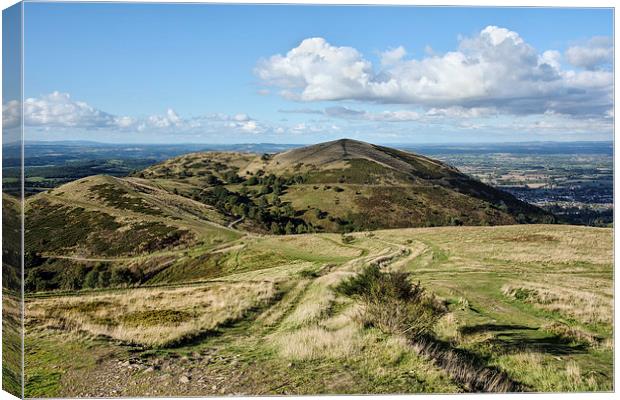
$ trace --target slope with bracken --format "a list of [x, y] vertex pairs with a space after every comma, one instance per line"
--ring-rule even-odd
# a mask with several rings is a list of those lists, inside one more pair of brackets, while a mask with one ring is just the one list
[[[150, 280], [182, 280], [185, 273], [191, 270], [194, 276], [212, 276], [225, 265], [221, 253], [209, 252], [214, 248], [239, 238], [246, 232], [289, 234], [320, 232], [346, 232], [372, 229], [448, 225], [495, 225], [522, 222], [549, 222], [554, 217], [508, 194], [481, 183], [440, 162], [419, 155], [351, 140], [339, 140], [271, 155], [239, 153], [199, 153], [189, 154], [155, 165], [127, 178], [118, 178], [98, 175], [81, 179], [29, 198], [26, 204], [26, 248], [27, 288], [32, 290], [69, 289], [146, 283]], [[161, 275], [167, 268], [175, 272]]]
[[[295, 149], [273, 155], [256, 155], [236, 153], [199, 153], [186, 155], [146, 169], [139, 176], [152, 180], [179, 193], [220, 207], [222, 212], [238, 217], [244, 217], [276, 233], [290, 233], [310, 231], [323, 231], [334, 232], [369, 229], [453, 225], [494, 225], [520, 223], [553, 222], [553, 216], [538, 208], [518, 200], [514, 196], [484, 184], [441, 162], [422, 156], [390, 148], [348, 139], [343, 139]], [[243, 205], [226, 203], [227, 197]]]
[[124, 179], [99, 175], [81, 179], [44, 193], [28, 198], [25, 207], [25, 238], [27, 278], [27, 287], [34, 290], [49, 289], [70, 289], [81, 288], [86, 274], [95, 268], [101, 273], [103, 282], [97, 282], [96, 286], [106, 286], [114, 271], [118, 283], [135, 283], [144, 279], [144, 274], [154, 274], [166, 262], [161, 262], [163, 258], [190, 248], [200, 248], [206, 250], [240, 237], [240, 233], [225, 226], [226, 220], [218, 211], [209, 206], [175, 194], [160, 188], [148, 181], [135, 178]]

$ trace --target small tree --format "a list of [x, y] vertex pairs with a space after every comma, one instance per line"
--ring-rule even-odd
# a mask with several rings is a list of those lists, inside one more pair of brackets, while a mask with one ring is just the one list
[[84, 287], [89, 288], [96, 288], [98, 284], [99, 279], [98, 278], [99, 272], [95, 269], [93, 269], [87, 273], [84, 280]]
[[271, 233], [274, 234], [281, 234], [281, 227], [276, 222], [272, 222], [270, 228]]

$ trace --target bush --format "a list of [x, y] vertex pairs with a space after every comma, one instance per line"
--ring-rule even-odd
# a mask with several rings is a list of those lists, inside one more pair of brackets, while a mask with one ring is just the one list
[[433, 328], [440, 317], [445, 314], [447, 308], [432, 296], [427, 294], [420, 284], [412, 284], [409, 280], [409, 274], [397, 272], [382, 272], [379, 266], [374, 265], [368, 267], [360, 274], [341, 283], [336, 289], [341, 293], [359, 299], [363, 306], [361, 316], [361, 320], [364, 325], [375, 327], [386, 333], [402, 335], [411, 339], [432, 333]]
[[345, 235], [343, 234], [341, 238], [343, 244], [349, 244], [355, 241], [355, 239], [354, 237], [349, 235]]

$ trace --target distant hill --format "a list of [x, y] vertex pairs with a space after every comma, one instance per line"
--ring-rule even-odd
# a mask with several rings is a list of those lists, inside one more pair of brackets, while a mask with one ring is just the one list
[[[137, 175], [169, 187], [177, 186], [177, 193], [217, 206], [223, 212], [256, 220], [267, 230], [276, 232], [285, 231], [290, 218], [296, 230], [301, 222], [304, 226], [300, 230], [340, 232], [354, 230], [427, 226], [462, 225], [492, 225], [522, 223], [553, 222], [554, 217], [541, 209], [521, 201], [509, 194], [484, 184], [439, 161], [412, 153], [349, 139], [343, 139], [290, 150], [272, 155], [255, 155], [244, 153], [194, 153], [171, 159], [148, 168]], [[223, 199], [208, 198], [216, 187], [220, 195], [245, 205], [241, 209]], [[264, 217], [249, 214], [252, 208], [260, 205]], [[273, 227], [271, 215], [276, 215], [278, 227]]]
[[[206, 152], [186, 154], [157, 164], [124, 178], [102, 175], [89, 176], [27, 198], [25, 206], [26, 226], [25, 234], [27, 281], [27, 290], [76, 289], [81, 285], [138, 284], [154, 276], [174, 263], [183, 271], [186, 252], [209, 252], [241, 237], [244, 232], [283, 234], [295, 234], [319, 232], [345, 232], [391, 228], [457, 225], [492, 225], [554, 222], [553, 215], [474, 179], [443, 163], [420, 155], [357, 141], [344, 139], [291, 150], [272, 155], [237, 152]], [[215, 253], [197, 261], [199, 266], [218, 262]]]

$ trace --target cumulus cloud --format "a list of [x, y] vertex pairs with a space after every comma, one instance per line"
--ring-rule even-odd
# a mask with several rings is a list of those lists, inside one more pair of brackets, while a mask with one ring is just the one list
[[539, 53], [515, 32], [496, 26], [488, 26], [473, 37], [461, 38], [456, 50], [440, 55], [432, 54], [420, 59], [406, 59], [406, 49], [400, 47], [383, 53], [378, 69], [355, 48], [334, 46], [321, 37], [306, 39], [284, 55], [277, 54], [258, 62], [254, 72], [265, 84], [278, 87], [284, 97], [300, 101], [328, 101], [351, 100], [398, 104], [412, 104], [428, 108], [495, 108], [510, 114], [535, 114], [547, 111], [585, 115], [602, 114], [610, 108], [613, 76], [610, 71], [597, 70], [585, 71], [562, 70], [560, 62], [560, 53], [552, 50]]
[[[232, 115], [220, 114], [214, 114], [195, 117], [182, 117], [174, 109], [168, 108], [164, 114], [155, 114], [139, 118], [135, 117], [114, 115], [100, 110], [85, 102], [73, 100], [69, 94], [58, 91], [35, 98], [27, 98], [24, 102], [24, 125], [30, 127], [68, 129], [73, 128], [85, 130], [99, 130], [103, 129], [122, 132], [188, 133], [219, 132], [261, 133], [267, 130], [264, 125], [244, 113], [240, 113]], [[3, 103], [3, 127], [7, 129], [19, 126], [20, 122], [21, 105], [19, 101], [14, 100]]]
[[66, 93], [55, 92], [36, 98], [27, 98], [24, 102], [24, 124], [30, 126], [63, 127], [97, 128], [106, 127], [114, 127], [117, 123], [117, 117], [97, 109], [84, 102], [79, 101], [75, 101]]
[[613, 47], [611, 39], [607, 37], [594, 37], [584, 44], [569, 47], [566, 51], [566, 58], [571, 65], [589, 70], [594, 70], [603, 66], [607, 66], [611, 64], [613, 56]]
[[20, 125], [21, 113], [21, 105], [19, 101], [15, 100], [11, 100], [3, 103], [2, 112], [2, 125], [3, 129], [9, 129], [17, 127]]

